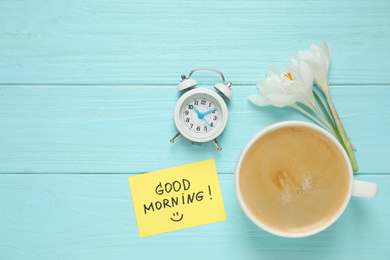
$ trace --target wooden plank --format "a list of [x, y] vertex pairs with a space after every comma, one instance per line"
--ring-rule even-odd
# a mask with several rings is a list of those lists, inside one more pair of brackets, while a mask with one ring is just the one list
[[[0, 84], [177, 84], [181, 74], [188, 74], [193, 68], [207, 66], [221, 70], [231, 82], [238, 84], [255, 84], [256, 80], [264, 75], [266, 66], [271, 63], [277, 65], [289, 60], [291, 51], [309, 50], [310, 44], [318, 44], [321, 38], [327, 39], [331, 47], [333, 59], [330, 72], [330, 82], [337, 85], [378, 84], [390, 84], [390, 54], [388, 50], [390, 38], [390, 2], [386, 0], [364, 1], [340, 1], [336, 0], [307, 2], [306, 0], [269, 2], [252, 0], [237, 1], [145, 1], [101, 0], [87, 1], [77, 0], [62, 2], [32, 1], [0, 1]], [[218, 77], [211, 75], [203, 82], [212, 84]]]
[[184, 259], [341, 259], [390, 259], [390, 250], [387, 243], [389, 231], [388, 219], [390, 208], [385, 206], [390, 198], [390, 177], [374, 175], [370, 176], [355, 176], [360, 180], [376, 182], [379, 187], [379, 196], [373, 200], [353, 198], [342, 217], [328, 229], [312, 237], [299, 239], [289, 239], [277, 237], [259, 229], [247, 219], [240, 209], [234, 194], [232, 174], [221, 174], [219, 178], [227, 217], [226, 221], [158, 235], [140, 239], [139, 236], [126, 174], [103, 175], [93, 174], [77, 175], [43, 174], [20, 175], [16, 174], [1, 174], [0, 180], [0, 259]]
[[[226, 130], [218, 139], [223, 150], [219, 153], [212, 143], [193, 145], [182, 137], [172, 145], [169, 141], [177, 132], [173, 120], [173, 110], [179, 95], [174, 86], [7, 86], [1, 86], [0, 94], [0, 172], [5, 173], [137, 173], [151, 171], [215, 157], [218, 171], [222, 173], [233, 172], [239, 153], [246, 143], [257, 131], [270, 124], [286, 120], [310, 120], [299, 113], [288, 108], [281, 109], [273, 107], [257, 107], [247, 100], [248, 96], [257, 92], [255, 86], [233, 86], [233, 98], [229, 105], [229, 121]], [[375, 86], [369, 85], [356, 87], [348, 86], [332, 86], [333, 99], [347, 131], [352, 141], [358, 148], [356, 154], [360, 169], [359, 174], [375, 174], [388, 173], [388, 154], [390, 126], [390, 88], [386, 86]]]

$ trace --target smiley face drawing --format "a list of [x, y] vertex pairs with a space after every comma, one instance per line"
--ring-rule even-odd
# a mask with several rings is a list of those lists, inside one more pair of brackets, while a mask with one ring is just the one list
[[[182, 213], [179, 219], [176, 219], [170, 218], [172, 221], [177, 222], [181, 221], [183, 219], [183, 215]], [[174, 218], [175, 216], [179, 217], [179, 213], [177, 211], [175, 215], [175, 213], [173, 213]]]

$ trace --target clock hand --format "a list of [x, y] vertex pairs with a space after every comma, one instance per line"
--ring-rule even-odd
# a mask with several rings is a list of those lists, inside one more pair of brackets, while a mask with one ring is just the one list
[[198, 110], [195, 106], [194, 109], [197, 113], [198, 114], [198, 118], [202, 119], [204, 116], [204, 114], [199, 111]]
[[203, 119], [207, 124], [211, 129], [211, 126], [210, 125], [204, 117], [205, 114], [208, 113], [212, 112], [214, 110], [211, 110], [205, 113], [202, 113], [199, 111], [198, 110], [195, 106], [194, 109], [197, 113], [198, 114], [198, 118]]
[[202, 117], [206, 123], [207, 123], [210, 128], [212, 127], [210, 125], [204, 117]]
[[218, 109], [216, 108], [214, 108], [208, 111], [203, 113], [203, 116], [212, 112]]

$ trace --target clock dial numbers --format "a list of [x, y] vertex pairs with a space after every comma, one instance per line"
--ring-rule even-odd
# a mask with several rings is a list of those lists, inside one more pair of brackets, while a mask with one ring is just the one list
[[182, 116], [185, 126], [191, 131], [200, 134], [208, 133], [214, 130], [218, 124], [219, 118], [219, 113], [218, 109], [214, 103], [208, 99], [203, 97], [204, 98], [196, 98], [192, 100], [188, 100], [188, 103], [184, 105], [183, 118]]
[[183, 94], [179, 99], [175, 107], [174, 116], [176, 127], [181, 135], [187, 139], [195, 143], [203, 143], [215, 140], [224, 130], [227, 124], [228, 118], [228, 110], [225, 102], [222, 97], [212, 90], [204, 88], [195, 88], [197, 89], [192, 89]]

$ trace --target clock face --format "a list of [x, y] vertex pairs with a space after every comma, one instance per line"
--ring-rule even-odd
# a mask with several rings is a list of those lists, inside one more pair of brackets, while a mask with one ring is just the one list
[[196, 96], [186, 102], [183, 107], [181, 113], [181, 119], [184, 123], [184, 126], [195, 133], [201, 134], [210, 132], [216, 129], [219, 122], [220, 107], [217, 107], [218, 104], [210, 100], [209, 96]]
[[225, 103], [219, 95], [213, 91], [206, 89], [197, 88], [189, 91], [180, 98], [175, 109], [175, 122], [179, 131], [183, 136], [191, 141], [201, 143], [211, 141], [221, 134], [226, 126], [227, 120], [227, 108]]

